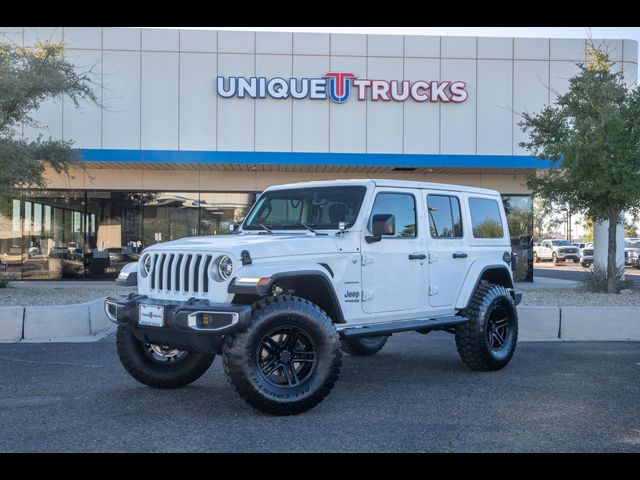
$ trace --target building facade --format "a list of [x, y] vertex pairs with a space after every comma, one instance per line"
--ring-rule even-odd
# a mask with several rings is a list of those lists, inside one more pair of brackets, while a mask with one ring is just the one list
[[[26, 191], [0, 208], [0, 271], [20, 279], [108, 278], [150, 244], [191, 235], [225, 234], [230, 224], [240, 221], [261, 191], [269, 185], [319, 179], [379, 177], [454, 183], [500, 190], [507, 209], [513, 246], [522, 258], [518, 278], [531, 279], [532, 201], [525, 175], [547, 164], [531, 158], [518, 144], [525, 139], [518, 125], [521, 112], [536, 112], [566, 90], [570, 79], [587, 58], [587, 40], [555, 39], [416, 36], [118, 28], [1, 28], [0, 40], [28, 47], [47, 39], [65, 42], [67, 58], [91, 79], [102, 105], [83, 103], [78, 109], [64, 97], [47, 101], [35, 115], [40, 127], [23, 126], [20, 133], [26, 140], [42, 136], [75, 141], [87, 165], [64, 176], [47, 170], [48, 190]], [[629, 86], [637, 81], [637, 42], [628, 40], [593, 41], [598, 46], [604, 45]]]

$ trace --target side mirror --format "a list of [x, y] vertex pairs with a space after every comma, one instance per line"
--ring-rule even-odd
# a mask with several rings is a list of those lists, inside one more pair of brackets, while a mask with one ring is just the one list
[[237, 230], [239, 226], [239, 224], [232, 223], [230, 224], [229, 225], [229, 232], [233, 232]]
[[372, 228], [373, 236], [366, 236], [365, 239], [367, 243], [371, 243], [382, 240], [382, 235], [395, 235], [395, 216], [391, 214], [377, 214], [373, 216], [372, 223]]

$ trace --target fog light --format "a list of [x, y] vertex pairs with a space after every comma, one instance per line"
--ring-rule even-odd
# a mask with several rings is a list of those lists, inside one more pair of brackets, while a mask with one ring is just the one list
[[209, 326], [210, 320], [209, 315], [207, 314], [201, 314], [200, 316], [199, 314], [198, 322], [199, 326], [203, 326], [205, 327]]

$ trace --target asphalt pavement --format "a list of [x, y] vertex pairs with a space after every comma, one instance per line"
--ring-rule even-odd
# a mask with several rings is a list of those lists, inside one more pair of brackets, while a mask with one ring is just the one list
[[[590, 272], [592, 268], [584, 268], [579, 264], [575, 264], [571, 262], [561, 262], [555, 265], [551, 262], [539, 262], [534, 264], [534, 277], [541, 277], [565, 280], [581, 281], [585, 279]], [[640, 270], [628, 266], [625, 270], [625, 279], [631, 281], [634, 288], [640, 288]]]
[[341, 378], [330, 395], [319, 406], [299, 416], [272, 417], [253, 410], [237, 396], [225, 379], [219, 356], [205, 376], [184, 389], [165, 391], [144, 387], [127, 375], [116, 357], [113, 334], [97, 343], [25, 344], [0, 344], [0, 452], [640, 452], [640, 343], [624, 342], [519, 343], [513, 360], [499, 372], [479, 373], [468, 370], [458, 357], [452, 337], [442, 331], [425, 335], [407, 333], [394, 335], [380, 354], [371, 358], [345, 357]]

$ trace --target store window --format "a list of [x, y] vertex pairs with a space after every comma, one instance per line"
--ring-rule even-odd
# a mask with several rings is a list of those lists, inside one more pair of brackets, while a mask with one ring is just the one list
[[256, 199], [254, 193], [147, 192], [74, 191], [23, 191], [20, 198], [4, 200], [0, 205], [0, 272], [14, 279], [113, 279], [125, 264], [137, 260], [141, 251], [149, 245], [195, 235], [218, 235], [228, 233], [230, 224], [240, 222]]

